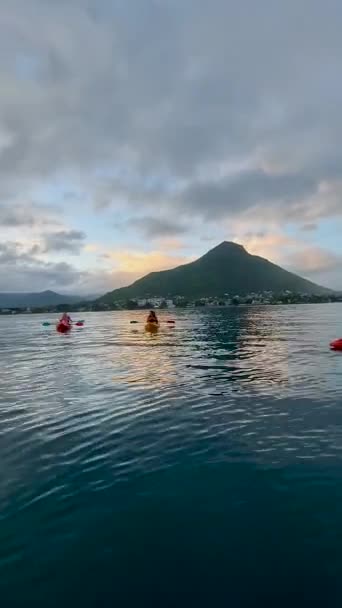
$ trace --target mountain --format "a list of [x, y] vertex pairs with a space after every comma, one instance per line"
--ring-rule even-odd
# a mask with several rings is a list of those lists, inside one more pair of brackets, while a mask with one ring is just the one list
[[70, 304], [78, 302], [83, 298], [76, 296], [71, 296], [59, 294], [49, 290], [44, 292], [34, 293], [0, 293], [0, 308], [19, 308], [49, 306], [53, 306], [61, 304]]
[[199, 259], [191, 263], [169, 270], [151, 273], [133, 283], [131, 286], [115, 290], [102, 297], [99, 301], [110, 302], [139, 297], [178, 296], [184, 296], [188, 298], [194, 298], [212, 296], [221, 296], [226, 293], [242, 295], [253, 292], [272, 291], [276, 293], [286, 290], [294, 292], [320, 295], [331, 291], [289, 272], [261, 257], [249, 254], [243, 246], [230, 242], [223, 242]]

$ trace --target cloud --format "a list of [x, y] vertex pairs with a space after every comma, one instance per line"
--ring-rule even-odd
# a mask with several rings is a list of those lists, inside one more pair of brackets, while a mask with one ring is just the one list
[[64, 262], [55, 263], [47, 262], [41, 260], [31, 253], [24, 250], [20, 243], [10, 242], [0, 244], [0, 291], [38, 291], [47, 289], [66, 288], [79, 280], [79, 272], [70, 265]]
[[84, 246], [84, 251], [87, 253], [98, 253], [100, 249], [100, 248], [97, 244], [93, 243], [88, 243], [88, 244]]
[[120, 271], [99, 270], [97, 271], [88, 272], [81, 275], [79, 283], [75, 285], [74, 293], [87, 295], [92, 294], [97, 294], [101, 295], [114, 289], [127, 286], [133, 283], [140, 276], [135, 273]]
[[187, 227], [175, 220], [150, 216], [130, 220], [129, 224], [139, 230], [147, 238], [153, 239], [180, 235], [186, 233]]
[[243, 244], [250, 254], [264, 257], [297, 274], [310, 279], [319, 284], [322, 284], [333, 289], [342, 290], [342, 255], [315, 245], [311, 245], [301, 240], [279, 232], [277, 233], [260, 233], [241, 235], [234, 240]]
[[[99, 206], [126, 203], [133, 206], [155, 204], [177, 200], [179, 212], [211, 220], [252, 208], [274, 208], [274, 213], [287, 209], [290, 220], [307, 214], [308, 198], [314, 195], [322, 181], [340, 178], [342, 129], [339, 113], [342, 91], [339, 75], [342, 52], [340, 33], [342, 9], [337, 0], [331, 0], [327, 7], [316, 0], [304, 0], [299, 4], [294, 0], [275, 5], [266, 0], [237, 3], [215, 0], [213, 6], [204, 2], [177, 0], [173, 2], [106, 0], [95, 8], [82, 0], [53, 3], [40, 0], [14, 1], [1, 7], [1, 89], [0, 112], [1, 190], [9, 194], [68, 172]], [[100, 174], [114, 178], [102, 196], [98, 189]], [[217, 183], [199, 178], [214, 171], [221, 175]], [[338, 208], [327, 205], [326, 214], [338, 213]], [[183, 185], [179, 199], [171, 191]], [[233, 178], [222, 177], [222, 166]], [[236, 169], [250, 164], [249, 172]], [[295, 27], [305, 18], [305, 28]]]
[[301, 250], [293, 252], [288, 258], [287, 263], [288, 268], [295, 271], [316, 282], [337, 290], [342, 291], [342, 254], [338, 254], [320, 247], [314, 246], [308, 246]]
[[241, 174], [234, 178], [224, 178], [218, 181], [202, 182], [193, 183], [189, 188], [182, 193], [181, 200], [186, 207], [193, 212], [198, 211], [207, 219], [217, 219], [227, 216], [232, 216], [243, 213], [247, 210], [266, 206], [271, 202], [274, 208], [281, 206], [288, 211], [289, 207], [285, 207], [293, 198], [297, 199], [314, 192], [315, 180], [304, 180], [302, 176], [294, 175], [272, 175], [266, 174], [261, 171], [249, 171]]
[[69, 263], [63, 262], [56, 263], [42, 260], [37, 256], [35, 251], [25, 249], [21, 243], [11, 242], [0, 243], [0, 292], [32, 292], [50, 289], [58, 292], [76, 295], [102, 294], [109, 290], [129, 284], [137, 278], [137, 274], [128, 271], [114, 270], [95, 270], [89, 271], [79, 270]]
[[[192, 261], [194, 256], [184, 256], [168, 255], [163, 249], [150, 252], [130, 251], [108, 251], [103, 259], [104, 266], [85, 271], [77, 268], [69, 263], [47, 261], [39, 257], [41, 251], [16, 242], [0, 243], [0, 291], [39, 291], [50, 289], [64, 293], [87, 295], [93, 293], [100, 294], [130, 284], [138, 278], [152, 271], [164, 270]], [[300, 243], [281, 234], [264, 234], [250, 234], [244, 239], [239, 239], [250, 253], [266, 257], [295, 272], [331, 287], [342, 290], [341, 278], [342, 274], [342, 257], [317, 247], [300, 247]]]
[[158, 248], [165, 252], [165, 251], [169, 253], [178, 251], [178, 252], [186, 250], [190, 248], [190, 245], [185, 241], [175, 238], [162, 237], [157, 239]]
[[101, 293], [130, 284], [138, 278], [149, 272], [171, 268], [191, 260], [192, 258], [168, 255], [162, 251], [154, 251], [147, 253], [136, 251], [114, 251], [106, 253], [106, 267], [86, 271], [80, 270], [66, 262], [52, 262], [41, 259], [34, 247], [29, 249], [20, 243], [14, 242], [0, 243], [0, 291], [40, 291], [48, 289], [75, 294], [87, 295], [93, 293]]
[[[282, 231], [288, 223], [304, 227], [307, 233], [324, 218], [336, 218], [342, 214], [342, 123], [340, 119], [342, 42], [341, 38], [342, 6], [338, 0], [311, 0], [275, 2], [268, 0], [213, 0], [212, 4], [201, 0], [135, 0], [71, 1], [14, 0], [2, 3], [0, 11], [0, 226], [15, 233], [14, 239], [37, 237], [31, 252], [37, 258], [39, 247], [45, 247], [45, 252], [67, 254], [80, 252], [84, 240], [77, 226], [60, 225], [57, 232], [58, 214], [48, 210], [51, 199], [63, 200], [69, 213], [83, 204], [89, 219], [112, 224], [113, 216], [143, 237], [152, 239], [169, 238], [196, 231], [198, 238], [213, 238], [229, 224], [233, 234], [239, 220], [266, 233]], [[268, 254], [298, 246], [263, 243], [263, 250]]]
[[44, 253], [48, 253], [55, 252], [55, 253], [66, 252], [73, 254], [78, 254], [84, 243], [86, 236], [83, 232], [75, 230], [71, 230], [67, 231], [60, 231], [52, 233], [47, 234], [44, 238], [44, 244], [42, 250]]
[[301, 230], [305, 232], [312, 232], [316, 230], [317, 228], [317, 224], [312, 222], [313, 223], [308, 223], [304, 224], [301, 226]]
[[242, 234], [233, 239], [235, 242], [243, 244], [250, 254], [263, 257], [277, 263], [284, 263], [291, 251], [299, 246], [297, 240], [282, 233], [265, 233], [257, 232], [255, 233], [248, 233], [244, 235]]
[[317, 220], [327, 217], [342, 216], [342, 207], [340, 203], [342, 191], [342, 182], [320, 182], [317, 175], [313, 175], [297, 172], [293, 173], [273, 174], [266, 173], [260, 169], [244, 172], [234, 177], [227, 177], [217, 180], [205, 181], [199, 180], [194, 182], [179, 195], [176, 202], [186, 215], [199, 214], [207, 221], [217, 221], [218, 219], [244, 217], [251, 222], [255, 218], [270, 222], [274, 221], [292, 223], [299, 223], [304, 221], [308, 224], [313, 224], [312, 220]]
[[313, 275], [321, 273], [325, 271], [329, 272], [338, 270], [339, 268], [342, 272], [342, 255], [338, 255], [320, 247], [308, 246], [305, 249], [294, 252], [289, 256], [288, 261], [289, 264], [300, 272], [306, 275]]
[[118, 251], [108, 252], [107, 255], [113, 265], [121, 272], [129, 272], [137, 278], [151, 272], [162, 270], [166, 270], [188, 262], [192, 260], [192, 257], [170, 255], [162, 251], [155, 251], [147, 252], [127, 250], [125, 251]]
[[6, 228], [31, 228], [54, 226], [60, 225], [60, 221], [58, 218], [58, 210], [53, 207], [47, 207], [43, 205], [29, 202], [23, 203], [16, 203], [8, 204], [0, 203], [0, 226]]

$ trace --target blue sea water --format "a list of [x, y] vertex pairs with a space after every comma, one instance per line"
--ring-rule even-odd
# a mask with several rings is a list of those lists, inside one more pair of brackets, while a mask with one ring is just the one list
[[[223, 607], [278, 606], [342, 606], [342, 354], [329, 352], [329, 341], [342, 335], [342, 305], [248, 307], [163, 313], [159, 334], [145, 333], [143, 313], [94, 313], [85, 315], [85, 328], [60, 336], [53, 327], [42, 327], [43, 318], [35, 315], [0, 317], [0, 608], [54, 606], [72, 607], [199, 606]], [[171, 316], [177, 321], [174, 328], [165, 322]]]

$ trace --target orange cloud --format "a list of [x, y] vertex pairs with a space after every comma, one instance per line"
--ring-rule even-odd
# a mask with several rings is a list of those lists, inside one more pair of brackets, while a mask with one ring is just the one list
[[342, 267], [342, 256], [334, 253], [318, 246], [309, 245], [299, 239], [294, 238], [281, 233], [271, 233], [269, 234], [251, 234], [241, 238], [233, 239], [238, 242], [242, 243], [251, 254], [258, 255], [304, 276], [320, 278], [324, 282], [328, 282], [324, 277], [324, 273], [335, 272]]
[[90, 244], [85, 245], [84, 247], [84, 251], [87, 253], [95, 253], [99, 252], [100, 249], [98, 245], [89, 243]]
[[158, 247], [163, 250], [172, 251], [178, 251], [186, 248], [186, 243], [177, 238], [161, 238], [159, 239], [158, 240]]
[[120, 272], [127, 272], [132, 273], [138, 276], [142, 276], [150, 272], [170, 269], [185, 263], [190, 262], [193, 258], [182, 256], [173, 256], [161, 251], [142, 252], [140, 251], [127, 251], [120, 251], [110, 252], [109, 255], [110, 260], [115, 263], [115, 265]]
[[234, 238], [234, 241], [244, 245], [248, 252], [254, 255], [257, 255], [278, 263], [286, 258], [290, 251], [299, 246], [298, 240], [280, 233], [256, 234], [251, 233], [247, 235]]
[[313, 273], [331, 270], [342, 266], [342, 256], [319, 247], [312, 246], [293, 253], [289, 259], [290, 265], [304, 273]]

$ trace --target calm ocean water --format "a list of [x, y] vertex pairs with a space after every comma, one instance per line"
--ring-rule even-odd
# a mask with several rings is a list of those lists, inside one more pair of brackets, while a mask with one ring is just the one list
[[[220, 310], [171, 313], [176, 322], [174, 329], [164, 322], [157, 336], [144, 333], [143, 313], [85, 314], [86, 326], [65, 336], [41, 325], [43, 318], [36, 316], [0, 317], [0, 588], [1, 608], [53, 606], [73, 607], [198, 606], [342, 606], [342, 354], [329, 352], [329, 340], [342, 336], [342, 305], [319, 305], [282, 307], [245, 307]], [[141, 321], [131, 326], [130, 319]]]

